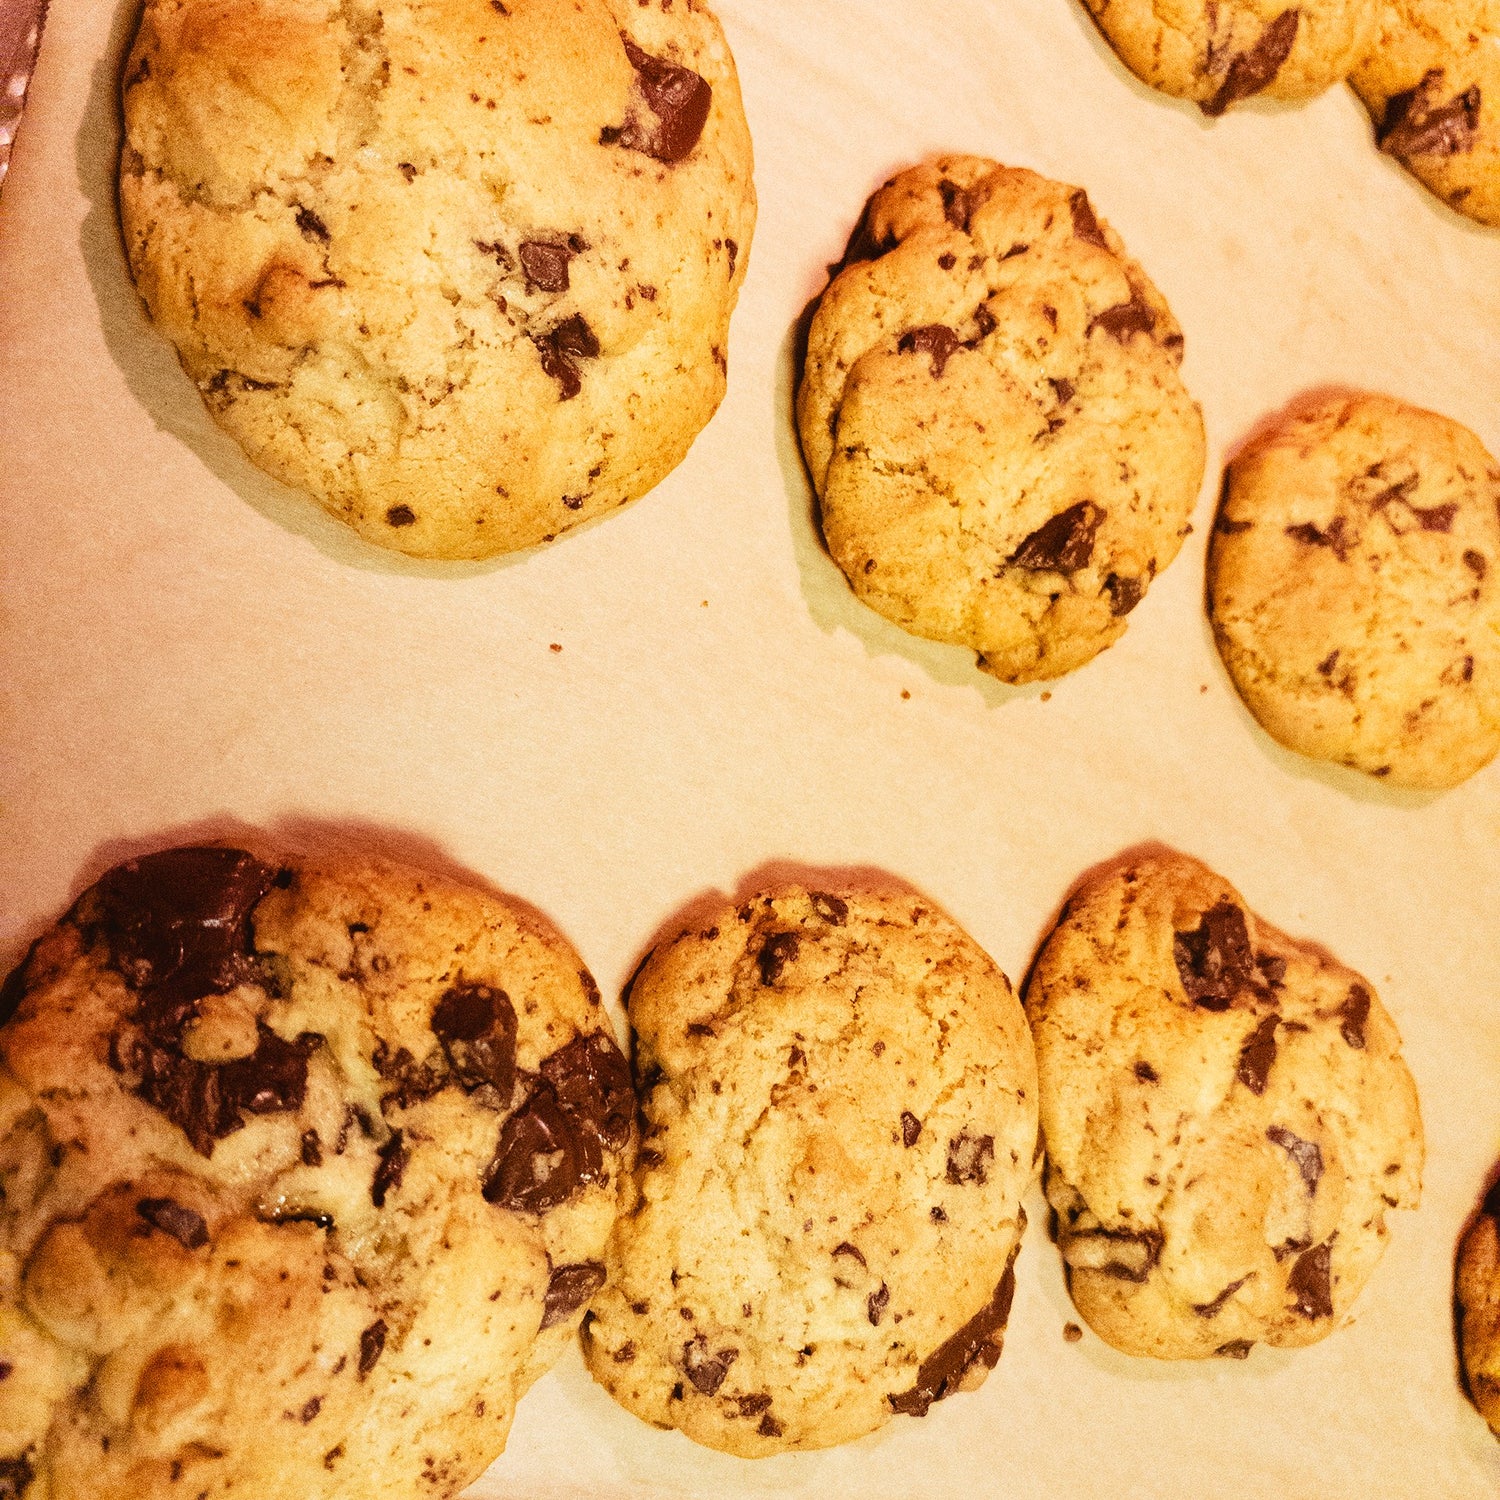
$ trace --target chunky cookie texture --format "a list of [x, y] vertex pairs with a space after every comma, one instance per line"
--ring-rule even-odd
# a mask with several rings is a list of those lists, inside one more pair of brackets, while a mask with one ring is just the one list
[[1303, 754], [1351, 766], [1397, 785], [1433, 789], [1452, 787], [1484, 767], [1500, 750], [1500, 467], [1470, 431], [1444, 417], [1375, 395], [1338, 395], [1289, 412], [1231, 463], [1208, 562], [1208, 602], [1219, 652], [1249, 710], [1275, 740]]
[[1455, 1303], [1460, 1359], [1469, 1396], [1493, 1432], [1500, 1437], [1500, 1188], [1492, 1188], [1484, 1201], [1482, 1209], [1462, 1239], [1458, 1252], [1455, 1282]]
[[1500, 0], [1381, 0], [1378, 33], [1372, 48], [1350, 79], [1371, 112], [1379, 145], [1454, 209], [1485, 225], [1500, 226]]
[[1201, 484], [1205, 455], [1201, 415], [1178, 378], [1184, 339], [1163, 300], [1082, 191], [974, 157], [946, 157], [900, 174], [872, 197], [845, 259], [813, 316], [798, 403], [799, 427], [829, 549], [861, 601], [916, 635], [969, 647], [983, 670], [1012, 684], [1056, 677], [1085, 663], [1119, 637], [1157, 572], [1176, 556]]
[[1424, 1147], [1416, 1093], [1394, 1025], [1369, 983], [1316, 946], [1289, 938], [1258, 919], [1230, 885], [1191, 858], [1165, 853], [1136, 859], [1092, 878], [1075, 894], [1036, 962], [1025, 997], [1037, 1049], [1048, 1196], [1075, 1306], [1100, 1337], [1126, 1353], [1164, 1358], [1245, 1357], [1255, 1343], [1300, 1347], [1326, 1337], [1346, 1315], [1385, 1249], [1388, 1210], [1417, 1206]]
[[589, 975], [560, 936], [507, 901], [389, 864], [267, 864], [238, 849], [189, 847], [134, 861], [109, 872], [32, 951], [4, 988], [0, 1073], [0, 1494], [23, 1500], [134, 1500], [162, 1496], [454, 1496], [503, 1449], [517, 1399], [571, 1339], [603, 1275], [602, 1251], [636, 1147], [632, 1083]]
[[606, 1255], [609, 1277], [586, 1322], [585, 1353], [592, 1374], [632, 1413], [718, 1449], [749, 1457], [841, 1443], [981, 1382], [998, 1360], [1014, 1287], [1012, 1265], [1025, 1219], [1018, 1202], [1033, 1173], [1037, 1126], [1034, 1059], [1024, 1017], [1003, 975], [964, 933], [920, 898], [791, 889], [711, 912], [650, 955], [629, 992], [645, 1123], [634, 1205], [621, 1220]]
[[423, 557], [478, 558], [534, 545], [642, 495], [678, 464], [724, 395], [729, 318], [746, 270], [755, 215], [750, 142], [732, 59], [718, 23], [699, 0], [643, 7], [628, 0], [389, 0], [148, 0], [125, 74], [120, 199], [129, 262], [148, 311], [174, 344], [210, 410], [260, 467], [305, 490], [371, 542]]
[[1246, 0], [1084, 0], [1089, 10], [1123, 63], [1145, 83], [1168, 94], [1196, 102], [1206, 115], [1219, 116], [1236, 103], [1259, 96], [1285, 101], [1307, 100], [1347, 77], [1375, 39], [1380, 0]]

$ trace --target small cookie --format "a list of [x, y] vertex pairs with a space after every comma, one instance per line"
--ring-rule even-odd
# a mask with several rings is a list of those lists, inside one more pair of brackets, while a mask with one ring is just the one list
[[1179, 549], [1204, 473], [1204, 435], [1200, 412], [1179, 381], [1183, 338], [1164, 301], [1081, 190], [974, 157], [949, 157], [903, 172], [873, 196], [843, 264], [813, 317], [798, 404], [799, 427], [830, 551], [861, 601], [916, 635], [969, 647], [984, 671], [1012, 684], [1057, 677], [1088, 661], [1124, 633], [1126, 617]]
[[1282, 0], [1084, 0], [1095, 21], [1123, 63], [1145, 83], [1167, 94], [1197, 102], [1205, 114], [1218, 117], [1234, 104], [1257, 95], [1283, 101], [1306, 101], [1348, 76], [1375, 38], [1379, 0], [1300, 0], [1293, 6]]
[[1495, 1187], [1488, 1193], [1481, 1210], [1461, 1241], [1456, 1264], [1455, 1291], [1459, 1353], [1469, 1396], [1493, 1432], [1500, 1437], [1500, 1187]]
[[1500, 0], [1382, 0], [1376, 41], [1349, 80], [1371, 112], [1381, 149], [1395, 158], [1455, 210], [1485, 225], [1500, 226]]
[[634, 1151], [634, 1091], [592, 981], [564, 939], [506, 900], [383, 862], [268, 865], [237, 849], [176, 849], [116, 867], [86, 893], [5, 984], [0, 1039], [0, 1494], [130, 1500], [146, 1495], [448, 1497], [466, 1487], [503, 1448], [517, 1399], [569, 1341], [604, 1273], [600, 1257]]
[[1037, 960], [1025, 996], [1037, 1050], [1048, 1193], [1075, 1307], [1102, 1338], [1123, 1352], [1160, 1358], [1243, 1357], [1255, 1343], [1300, 1347], [1325, 1337], [1347, 1313], [1385, 1249], [1387, 1209], [1417, 1206], [1424, 1144], [1415, 1088], [1394, 1025], [1368, 982], [1314, 945], [1293, 940], [1255, 917], [1232, 886], [1191, 858], [1162, 852], [1090, 878], [1075, 894]]
[[1406, 787], [1437, 789], [1455, 786], [1482, 768], [1500, 751], [1500, 468], [1473, 434], [1455, 422], [1383, 396], [1335, 395], [1289, 413], [1232, 462], [1208, 560], [1208, 605], [1220, 654], [1247, 706], [1270, 735], [1293, 751], [1350, 766]]
[[125, 74], [120, 200], [129, 264], [150, 314], [173, 343], [211, 412], [261, 468], [310, 494], [369, 541], [417, 556], [480, 558], [541, 543], [644, 494], [678, 464], [724, 395], [729, 318], [744, 277], [755, 215], [751, 147], [732, 58], [719, 25], [703, 3], [643, 7], [630, 0], [440, 0], [387, 0], [378, 7], [321, 0], [148, 0]]
[[1018, 1200], [1032, 1178], [1036, 1141], [1035, 1070], [1025, 1019], [1005, 977], [971, 939], [921, 897], [786, 890], [712, 912], [650, 955], [629, 991], [646, 1121], [634, 1207], [623, 1216], [608, 1250], [609, 1280], [586, 1321], [585, 1354], [592, 1373], [627, 1410], [711, 1447], [747, 1457], [840, 1444], [982, 1380], [998, 1360], [1014, 1284], [1011, 1266], [1025, 1219]]

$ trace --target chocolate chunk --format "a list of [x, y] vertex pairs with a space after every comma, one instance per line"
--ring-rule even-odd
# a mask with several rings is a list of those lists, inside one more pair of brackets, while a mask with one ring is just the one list
[[902, 1143], [907, 1148], [914, 1146], [919, 1138], [923, 1128], [922, 1123], [911, 1111], [903, 1111], [900, 1119]]
[[739, 1408], [737, 1414], [738, 1418], [747, 1418], [760, 1415], [769, 1409], [772, 1404], [772, 1397], [767, 1391], [732, 1398]]
[[842, 258], [836, 267], [830, 268], [833, 274], [853, 264], [878, 260], [895, 248], [899, 242], [893, 233], [888, 230], [885, 235], [877, 239], [872, 226], [872, 213], [873, 199], [866, 206], [849, 240]]
[[358, 1365], [358, 1376], [361, 1381], [365, 1379], [379, 1360], [384, 1350], [387, 1334], [387, 1324], [382, 1320], [378, 1320], [361, 1332]]
[[632, 108], [621, 127], [606, 127], [600, 134], [600, 143], [637, 151], [665, 164], [674, 164], [689, 155], [700, 139], [712, 105], [712, 90], [708, 82], [694, 71], [651, 56], [622, 34], [625, 51], [636, 74], [637, 89], [646, 108], [646, 114]]
[[1378, 133], [1379, 149], [1403, 161], [1418, 156], [1448, 157], [1472, 151], [1478, 139], [1482, 99], [1480, 87], [1473, 86], [1443, 104], [1433, 102], [1443, 86], [1444, 74], [1441, 68], [1430, 70], [1416, 88], [1390, 97]]
[[1072, 400], [1076, 389], [1073, 382], [1065, 378], [1049, 378], [1048, 383], [1052, 387], [1059, 406], [1067, 406]]
[[1288, 1153], [1301, 1175], [1310, 1195], [1315, 1193], [1324, 1169], [1321, 1151], [1317, 1144], [1303, 1139], [1281, 1126], [1273, 1125], [1266, 1129], [1267, 1138]]
[[898, 352], [925, 354], [931, 356], [931, 373], [934, 379], [941, 378], [949, 360], [961, 345], [959, 338], [952, 329], [939, 324], [920, 327], [903, 333], [898, 341]]
[[1074, 191], [1070, 198], [1070, 209], [1075, 237], [1107, 250], [1108, 245], [1086, 192], [1080, 189]]
[[549, 293], [561, 293], [570, 289], [570, 261], [578, 251], [569, 242], [547, 241], [525, 241], [519, 246], [519, 256], [522, 268], [530, 287]]
[[883, 1281], [878, 1290], [869, 1294], [867, 1301], [867, 1315], [871, 1326], [879, 1326], [890, 1299], [890, 1294], [886, 1285]]
[[400, 1186], [409, 1157], [401, 1130], [396, 1130], [377, 1151], [378, 1164], [374, 1174], [370, 1191], [372, 1203], [377, 1209], [384, 1207], [388, 1194]]
[[689, 1381], [701, 1393], [708, 1396], [716, 1395], [727, 1375], [729, 1368], [740, 1352], [733, 1348], [724, 1348], [711, 1353], [706, 1335], [701, 1333], [683, 1346], [682, 1367]]
[[466, 1092], [488, 1083], [508, 1102], [514, 1081], [517, 1018], [509, 997], [501, 988], [463, 982], [446, 991], [432, 1014], [431, 1027], [442, 1047], [454, 1075]]
[[1145, 586], [1139, 578], [1124, 577], [1111, 573], [1105, 578], [1104, 587], [1111, 597], [1111, 614], [1116, 617], [1122, 617], [1131, 613], [1144, 596]]
[[867, 1264], [863, 1253], [853, 1244], [846, 1242], [842, 1242], [832, 1250], [833, 1257], [847, 1256], [856, 1260], [863, 1268]]
[[939, 182], [939, 191], [943, 204], [945, 218], [950, 225], [964, 232], [969, 231], [972, 215], [975, 205], [969, 192], [950, 180], [944, 179]]
[[1243, 1044], [1238, 1062], [1236, 1076], [1254, 1095], [1263, 1096], [1267, 1087], [1269, 1075], [1277, 1054], [1276, 1032], [1281, 1018], [1273, 1014], [1264, 1018]]
[[798, 934], [791, 932], [778, 932], [770, 935], [764, 940], [757, 956], [757, 963], [761, 984], [769, 986], [775, 984], [780, 977], [787, 963], [794, 961], [799, 951], [800, 941]]
[[1247, 1340], [1233, 1340], [1217, 1347], [1214, 1352], [1216, 1356], [1239, 1360], [1247, 1358], [1254, 1345], [1253, 1341]]
[[1250, 50], [1234, 55], [1222, 82], [1214, 97], [1200, 106], [1204, 113], [1212, 117], [1222, 115], [1232, 104], [1260, 93], [1274, 81], [1294, 46], [1300, 23], [1300, 10], [1292, 8], [1280, 13], [1267, 27]]
[[1285, 528], [1285, 534], [1308, 546], [1328, 546], [1340, 561], [1346, 561], [1357, 540], [1343, 515], [1334, 517], [1326, 530], [1321, 530], [1313, 523], [1300, 523]]
[[579, 1036], [543, 1062], [541, 1070], [544, 1079], [553, 1086], [564, 1109], [573, 1117], [580, 1132], [608, 1150], [621, 1151], [630, 1139], [637, 1105], [628, 1064], [611, 1036], [598, 1032]]
[[442, 1058], [419, 1065], [407, 1048], [401, 1047], [392, 1057], [384, 1040], [378, 1040], [373, 1050], [372, 1062], [382, 1079], [394, 1086], [381, 1096], [381, 1108], [383, 1115], [393, 1106], [406, 1109], [439, 1093], [451, 1081], [446, 1063]]
[[1158, 1230], [1118, 1231], [1099, 1229], [1069, 1237], [1064, 1248], [1065, 1261], [1073, 1269], [1095, 1271], [1113, 1278], [1139, 1284], [1144, 1283], [1159, 1262], [1164, 1239]]
[[7, 1380], [14, 1372], [14, 1364], [6, 1360], [0, 1360], [0, 1382]]
[[782, 1424], [767, 1412], [763, 1417], [757, 1428], [758, 1435], [769, 1438], [778, 1438], [783, 1435], [784, 1429]]
[[932, 1404], [955, 1390], [968, 1370], [976, 1364], [992, 1370], [1001, 1355], [1004, 1334], [1014, 1294], [1013, 1252], [1010, 1264], [989, 1303], [920, 1365], [916, 1383], [909, 1391], [889, 1394], [887, 1399], [895, 1413], [924, 1417]]
[[1087, 332], [1090, 336], [1097, 328], [1123, 344], [1135, 333], [1151, 334], [1156, 328], [1156, 314], [1133, 288], [1130, 301], [1106, 309], [1093, 317], [1088, 326]]
[[553, 1269], [545, 1297], [541, 1330], [546, 1330], [566, 1320], [589, 1303], [604, 1283], [606, 1274], [602, 1264], [595, 1262], [578, 1263]]
[[1205, 1319], [1211, 1319], [1216, 1317], [1234, 1294], [1252, 1278], [1249, 1274], [1225, 1287], [1210, 1303], [1194, 1305], [1194, 1313]]
[[21, 1500], [35, 1479], [35, 1472], [27, 1454], [23, 1454], [17, 1458], [0, 1460], [0, 1500]]
[[987, 1179], [989, 1165], [994, 1159], [994, 1139], [991, 1135], [974, 1136], [965, 1130], [949, 1141], [946, 1169], [946, 1182], [956, 1185], [971, 1183], [984, 1184]]
[[1410, 507], [1418, 519], [1422, 529], [1430, 532], [1449, 533], [1459, 508], [1456, 503], [1451, 502], [1431, 508]]
[[303, 1133], [301, 1140], [301, 1159], [304, 1165], [311, 1167], [316, 1167], [322, 1164], [323, 1158], [320, 1139], [317, 1130], [310, 1130]]
[[1054, 516], [1027, 537], [1008, 560], [1011, 565], [1034, 571], [1074, 572], [1086, 566], [1091, 558], [1098, 529], [1106, 517], [1107, 511], [1090, 501], [1083, 501]]
[[1224, 901], [1204, 913], [1197, 929], [1174, 934], [1174, 958], [1184, 990], [1193, 1003], [1211, 1011], [1227, 1011], [1241, 987], [1253, 979], [1254, 965], [1244, 913], [1237, 905]]
[[848, 913], [847, 902], [836, 896], [819, 892], [811, 892], [810, 902], [820, 918], [831, 925], [838, 927], [845, 925]]
[[264, 1025], [259, 1024], [257, 1051], [250, 1056], [222, 1066], [220, 1076], [224, 1095], [240, 1109], [256, 1115], [299, 1110], [305, 1097], [309, 1053], [321, 1044], [322, 1038], [312, 1034], [304, 1034], [295, 1041], [288, 1043]]
[[1331, 1297], [1331, 1247], [1325, 1243], [1308, 1250], [1299, 1256], [1288, 1279], [1288, 1289], [1293, 1293], [1295, 1310], [1309, 1320], [1332, 1316], [1333, 1308]]
[[[1468, 549], [1463, 554], [1462, 559], [1464, 563], [1477, 578], [1482, 580], [1486, 577], [1488, 568], [1487, 562], [1484, 556], [1476, 550]], [[0, 1011], [0, 1022], [7, 1018]]]
[[304, 237], [314, 240], [325, 245], [330, 242], [330, 233], [325, 224], [317, 214], [304, 207], [299, 207], [296, 212], [295, 219], [297, 227]]
[[1338, 1014], [1340, 1019], [1340, 1033], [1347, 1045], [1356, 1050], [1362, 1050], [1366, 1044], [1366, 1026], [1372, 1003], [1370, 992], [1362, 985], [1356, 983], [1352, 985]]
[[1214, 529], [1221, 534], [1228, 535], [1238, 535], [1253, 529], [1254, 522], [1246, 520], [1234, 520], [1221, 512], [1216, 521]]
[[582, 315], [575, 314], [546, 333], [532, 336], [532, 340], [539, 353], [543, 371], [558, 383], [561, 389], [560, 401], [573, 400], [581, 391], [582, 379], [577, 360], [598, 358], [602, 350], [597, 338]]
[[1134, 1074], [1140, 1081], [1152, 1083], [1159, 1081], [1159, 1076], [1155, 1069], [1148, 1063], [1144, 1061], [1138, 1061], [1134, 1066]]
[[207, 1225], [202, 1215], [170, 1198], [145, 1198], [136, 1204], [136, 1214], [148, 1224], [173, 1238], [186, 1249], [193, 1250], [204, 1247], [209, 1239]]
[[1270, 988], [1282, 987], [1288, 965], [1285, 957], [1272, 954], [1258, 954], [1255, 960], [1256, 969]]
[[414, 511], [408, 505], [401, 504], [392, 506], [387, 510], [385, 518], [388, 525], [394, 528], [402, 528], [414, 524], [416, 519]]

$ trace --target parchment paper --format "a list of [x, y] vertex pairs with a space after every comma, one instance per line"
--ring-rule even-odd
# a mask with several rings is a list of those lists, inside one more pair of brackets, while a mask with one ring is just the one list
[[[491, 565], [423, 566], [364, 547], [307, 501], [258, 474], [217, 431], [129, 287], [115, 226], [116, 76], [134, 10], [102, 0], [56, 0], [0, 214], [0, 960], [9, 960], [108, 864], [149, 847], [252, 827], [300, 848], [354, 844], [469, 873], [535, 903], [568, 934], [613, 997], [657, 931], [693, 898], [800, 867], [869, 867], [907, 879], [947, 907], [1018, 981], [1071, 884], [1092, 864], [1153, 838], [1207, 859], [1278, 927], [1316, 937], [1374, 980], [1401, 1027], [1423, 1102], [1430, 1158], [1421, 1212], [1394, 1216], [1393, 1243], [1348, 1326], [1310, 1350], [1190, 1366], [1137, 1361], [1061, 1335], [1072, 1312], [1035, 1191], [1005, 1356], [985, 1387], [844, 1449], [749, 1463], [647, 1428], [612, 1405], [573, 1354], [522, 1402], [508, 1452], [474, 1490], [481, 1497], [907, 1496], [1480, 1497], [1500, 1488], [1500, 1449], [1458, 1391], [1450, 1321], [1453, 1246], [1500, 1149], [1500, 766], [1443, 797], [1402, 794], [1283, 753], [1254, 726], [1220, 668], [1202, 612], [1203, 552], [1223, 459], [1266, 415], [1309, 388], [1336, 383], [1382, 389], [1456, 416], [1500, 453], [1500, 238], [1450, 214], [1373, 148], [1364, 110], [1341, 88], [1301, 111], [1251, 106], [1216, 124], [1134, 83], [1073, 0], [721, 0], [755, 134], [762, 219], [732, 342], [729, 400], [680, 470], [638, 506], [538, 553]], [[790, 422], [792, 328], [875, 184], [937, 149], [969, 149], [1085, 186], [1172, 303], [1187, 333], [1186, 381], [1206, 408], [1211, 464], [1191, 539], [1110, 652], [1049, 689], [1007, 690], [981, 676], [964, 653], [911, 639], [856, 604], [820, 546]]]

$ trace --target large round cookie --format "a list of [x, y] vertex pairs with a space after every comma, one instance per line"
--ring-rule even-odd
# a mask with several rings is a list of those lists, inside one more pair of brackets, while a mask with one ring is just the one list
[[1208, 604], [1220, 653], [1245, 703], [1269, 734], [1290, 748], [1414, 788], [1447, 788], [1471, 776], [1500, 752], [1500, 467], [1471, 432], [1444, 417], [1375, 395], [1336, 395], [1296, 409], [1277, 421], [1231, 464], [1208, 561]]
[[634, 1150], [634, 1091], [591, 980], [566, 942], [529, 913], [500, 898], [384, 863], [266, 865], [236, 849], [173, 850], [113, 869], [38, 944], [6, 986], [0, 1045], [0, 1494], [34, 1500], [453, 1496], [503, 1449], [517, 1399], [569, 1340], [603, 1275], [600, 1256]]
[[1395, 1027], [1368, 982], [1314, 945], [1293, 940], [1257, 919], [1230, 885], [1191, 858], [1165, 853], [1137, 858], [1092, 877], [1075, 894], [1036, 962], [1025, 996], [1037, 1051], [1047, 1188], [1074, 1304], [1098, 1335], [1123, 1352], [1162, 1358], [1243, 1357], [1254, 1343], [1303, 1346], [1325, 1337], [1343, 1319], [1385, 1250], [1388, 1209], [1417, 1206], [1424, 1153], [1417, 1097]]
[[1480, 1212], [1463, 1237], [1458, 1250], [1454, 1294], [1460, 1359], [1469, 1396], [1494, 1433], [1500, 1437], [1500, 1188], [1492, 1187]]
[[970, 647], [986, 672], [1015, 683], [1059, 676], [1086, 662], [1120, 636], [1155, 574], [1176, 556], [1201, 483], [1205, 450], [1201, 415], [1178, 378], [1184, 342], [1166, 304], [1080, 190], [974, 157], [947, 157], [904, 172], [872, 197], [847, 258], [813, 316], [798, 405], [799, 426], [829, 548], [860, 600], [917, 635]]
[[1500, 226], [1500, 0], [1382, 0], [1376, 42], [1350, 80], [1372, 113], [1381, 149], [1393, 156], [1454, 209], [1482, 223]]
[[646, 1123], [635, 1201], [608, 1247], [609, 1280], [586, 1322], [585, 1354], [594, 1376], [632, 1413], [712, 1447], [751, 1457], [841, 1443], [980, 1381], [998, 1359], [1013, 1288], [1012, 1264], [1024, 1219], [1018, 1200], [1032, 1176], [1036, 1138], [1035, 1071], [1025, 1020], [1005, 978], [973, 941], [920, 897], [789, 890], [710, 912], [651, 954], [629, 991]]
[[680, 461], [724, 394], [729, 317], [744, 276], [755, 214], [750, 144], [731, 55], [718, 24], [702, 3], [641, 6], [629, 0], [391, 0], [379, 6], [318, 0], [148, 0], [125, 76], [120, 198], [129, 260], [141, 294], [216, 417], [262, 468], [311, 494], [370, 541], [423, 557], [486, 557], [546, 540], [645, 493]]
[[1197, 102], [1205, 113], [1216, 117], [1237, 102], [1257, 96], [1286, 101], [1306, 100], [1347, 77], [1365, 53], [1375, 35], [1378, 0], [1218, 0], [1085, 0], [1090, 12], [1122, 61], [1144, 82], [1168, 94]]

